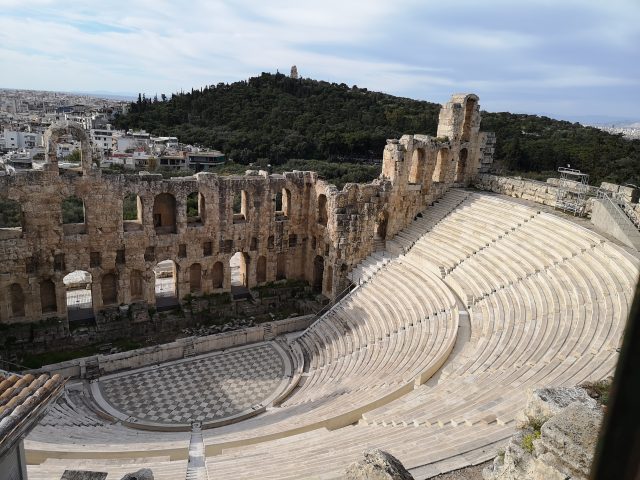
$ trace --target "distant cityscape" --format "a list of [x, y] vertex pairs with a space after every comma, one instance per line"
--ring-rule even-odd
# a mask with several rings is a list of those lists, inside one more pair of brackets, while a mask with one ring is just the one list
[[626, 125], [617, 125], [613, 124], [609, 125], [604, 125], [600, 124], [596, 125], [589, 125], [612, 134], [622, 134], [625, 138], [634, 139], [640, 139], [640, 122], [630, 124]]
[[[0, 162], [6, 166], [0, 173], [10, 172], [14, 169], [40, 169], [45, 162], [43, 138], [46, 130], [52, 123], [69, 121], [78, 123], [86, 130], [91, 140], [92, 162], [103, 169], [119, 171], [158, 170], [180, 170], [196, 172], [206, 171], [226, 161], [223, 152], [180, 143], [176, 137], [165, 137], [153, 136], [147, 131], [118, 130], [112, 126], [116, 116], [127, 112], [131, 102], [111, 97], [107, 98], [84, 94], [8, 89], [0, 89]], [[57, 144], [56, 151], [60, 168], [72, 169], [79, 166], [80, 146], [77, 141], [70, 138]]]

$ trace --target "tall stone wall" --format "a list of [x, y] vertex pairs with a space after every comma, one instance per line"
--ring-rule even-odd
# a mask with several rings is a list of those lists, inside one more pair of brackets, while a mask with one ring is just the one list
[[[222, 176], [205, 172], [188, 177], [166, 179], [154, 174], [126, 175], [104, 175], [85, 161], [81, 172], [61, 172], [53, 162], [45, 170], [20, 172], [14, 176], [0, 176], [0, 199], [17, 201], [22, 211], [22, 229], [0, 229], [0, 323], [30, 322], [49, 317], [67, 318], [65, 275], [80, 269], [91, 274], [92, 309], [96, 311], [138, 301], [156, 305], [154, 266], [167, 259], [175, 263], [176, 297], [231, 291], [230, 258], [237, 252], [243, 253], [247, 287], [283, 278], [305, 279], [329, 297], [340, 292], [346, 285], [346, 273], [371, 252], [375, 241], [390, 238], [412, 221], [416, 214], [455, 185], [468, 185], [490, 156], [494, 138], [479, 132], [480, 119], [478, 99], [475, 95], [456, 95], [442, 108], [437, 138], [421, 135], [406, 135], [398, 140], [389, 140], [385, 148], [381, 177], [368, 184], [348, 184], [341, 190], [317, 177], [316, 172], [289, 172], [281, 175], [250, 171], [243, 176]], [[84, 203], [84, 223], [63, 225], [62, 202], [73, 195]], [[138, 208], [137, 220], [123, 220], [124, 199], [134, 194]], [[187, 197], [196, 193], [199, 207], [197, 218], [187, 216]], [[73, 129], [55, 126], [49, 140], [61, 132], [75, 133]]]

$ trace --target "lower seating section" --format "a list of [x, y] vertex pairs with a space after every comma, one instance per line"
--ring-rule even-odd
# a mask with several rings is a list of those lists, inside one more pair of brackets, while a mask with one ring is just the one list
[[[368, 447], [380, 447], [397, 456], [420, 479], [490, 459], [514, 431], [516, 414], [524, 407], [528, 388], [568, 385], [605, 378], [613, 372], [640, 267], [638, 257], [571, 221], [489, 194], [453, 191], [419, 217], [410, 227], [388, 243], [384, 261], [369, 274], [358, 277], [362, 284], [292, 342], [302, 361], [298, 385], [283, 402], [260, 415], [238, 423], [202, 432], [209, 478], [278, 479], [314, 478], [321, 479], [339, 478], [349, 464]], [[122, 456], [156, 457], [172, 449], [188, 448], [188, 433], [134, 431], [97, 415], [80, 393], [69, 392], [30, 436], [26, 449], [58, 449], [51, 437], [57, 430], [61, 451], [81, 452], [122, 451]], [[50, 458], [37, 469], [55, 466], [54, 458]]]
[[187, 460], [172, 461], [167, 457], [148, 457], [150, 458], [104, 460], [89, 460], [48, 459], [40, 465], [30, 465], [27, 472], [29, 480], [59, 480], [66, 470], [75, 471], [87, 471], [107, 473], [106, 480], [120, 480], [128, 473], [133, 473], [140, 469], [147, 468], [151, 469], [155, 480], [170, 480], [185, 479], [187, 467]]
[[55, 457], [55, 452], [68, 452], [72, 457], [79, 458], [101, 457], [103, 452], [120, 452], [124, 451], [143, 452], [150, 455], [155, 450], [185, 450], [189, 447], [190, 432], [157, 432], [133, 429], [122, 425], [114, 419], [99, 411], [89, 396], [88, 386], [78, 383], [69, 386], [62, 396], [50, 406], [45, 416], [31, 432], [25, 441], [25, 446], [28, 452], [28, 462], [38, 461], [49, 456]]

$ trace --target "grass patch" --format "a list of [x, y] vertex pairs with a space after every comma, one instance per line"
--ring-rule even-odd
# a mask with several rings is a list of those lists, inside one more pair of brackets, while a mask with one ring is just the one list
[[539, 430], [537, 430], [530, 433], [525, 434], [522, 439], [522, 448], [530, 454], [533, 454], [534, 450], [534, 446], [533, 441], [539, 439], [541, 434]]

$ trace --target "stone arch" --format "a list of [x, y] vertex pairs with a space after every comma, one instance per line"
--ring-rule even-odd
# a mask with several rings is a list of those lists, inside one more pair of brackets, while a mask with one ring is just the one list
[[458, 183], [464, 182], [467, 162], [468, 152], [467, 148], [462, 148], [459, 153], [458, 157], [458, 161], [456, 165], [456, 169], [455, 182]]
[[469, 95], [466, 99], [464, 110], [464, 116], [463, 121], [461, 138], [461, 142], [466, 142], [470, 141], [470, 138], [473, 121], [473, 116], [475, 112], [478, 101], [478, 98], [474, 95]]
[[283, 280], [287, 278], [287, 256], [283, 253], [278, 253], [276, 261], [276, 280]]
[[178, 304], [178, 268], [176, 263], [172, 260], [165, 260], [157, 263], [153, 269], [155, 277], [155, 288], [154, 286], [156, 306], [159, 308], [166, 307], [171, 307]]
[[53, 124], [45, 131], [44, 137], [45, 157], [50, 165], [46, 168], [57, 170], [58, 164], [55, 146], [63, 136], [70, 135], [76, 140], [80, 141], [81, 145], [81, 166], [83, 173], [89, 172], [93, 167], [92, 162], [91, 143], [88, 135], [82, 125], [76, 122], [66, 121]]
[[327, 197], [323, 194], [319, 194], [317, 202], [317, 222], [322, 225], [326, 226], [328, 221], [327, 208]]
[[315, 291], [322, 292], [323, 287], [324, 273], [324, 260], [322, 256], [318, 255], [314, 258], [313, 267], [314, 265], [313, 272], [313, 280], [312, 285]]
[[21, 285], [17, 283], [14, 283], [9, 286], [9, 295], [11, 312], [11, 316], [15, 318], [23, 317], [25, 314], [25, 298], [23, 290]]
[[89, 272], [82, 270], [75, 270], [67, 274], [63, 279], [63, 283], [66, 291], [65, 295], [67, 315], [69, 321], [87, 320], [94, 317], [92, 287], [93, 281], [92, 276]]
[[250, 260], [249, 255], [243, 252], [237, 252], [229, 259], [229, 266], [231, 274], [231, 287], [248, 287], [248, 277]]
[[195, 263], [190, 266], [189, 271], [189, 275], [190, 293], [197, 293], [201, 291], [201, 287], [202, 271], [201, 265], [199, 263]]
[[155, 197], [153, 208], [153, 220], [156, 234], [165, 234], [176, 233], [176, 204], [175, 197], [169, 193], [161, 193]]
[[218, 261], [213, 265], [212, 272], [212, 278], [213, 288], [216, 289], [223, 288], [224, 282], [224, 267], [223, 263]]
[[57, 306], [56, 287], [53, 281], [49, 279], [45, 279], [40, 282], [40, 296], [41, 310], [43, 314], [49, 313], [53, 313], [57, 312]]
[[113, 273], [108, 273], [103, 275], [101, 279], [101, 287], [102, 301], [103, 305], [113, 305], [118, 303], [118, 287], [117, 276]]
[[186, 212], [187, 222], [189, 226], [194, 226], [203, 225], [205, 221], [205, 198], [203, 194], [199, 192], [191, 192], [186, 199]]
[[141, 271], [137, 270], [132, 270], [130, 274], [130, 290], [131, 300], [139, 300], [143, 299], [144, 295], [144, 286], [143, 275]]
[[130, 231], [141, 230], [143, 221], [143, 206], [141, 197], [133, 193], [128, 193], [123, 200], [123, 213], [124, 231]]
[[267, 264], [265, 256], [259, 256], [256, 263], [256, 282], [259, 284], [265, 283], [267, 278]]
[[426, 151], [422, 148], [417, 148], [413, 150], [411, 166], [408, 183], [417, 184], [421, 184], [424, 175], [426, 159]]
[[445, 181], [448, 163], [450, 153], [448, 148], [444, 147], [438, 150], [436, 160], [436, 164], [433, 172], [432, 179], [433, 182], [443, 182]]

